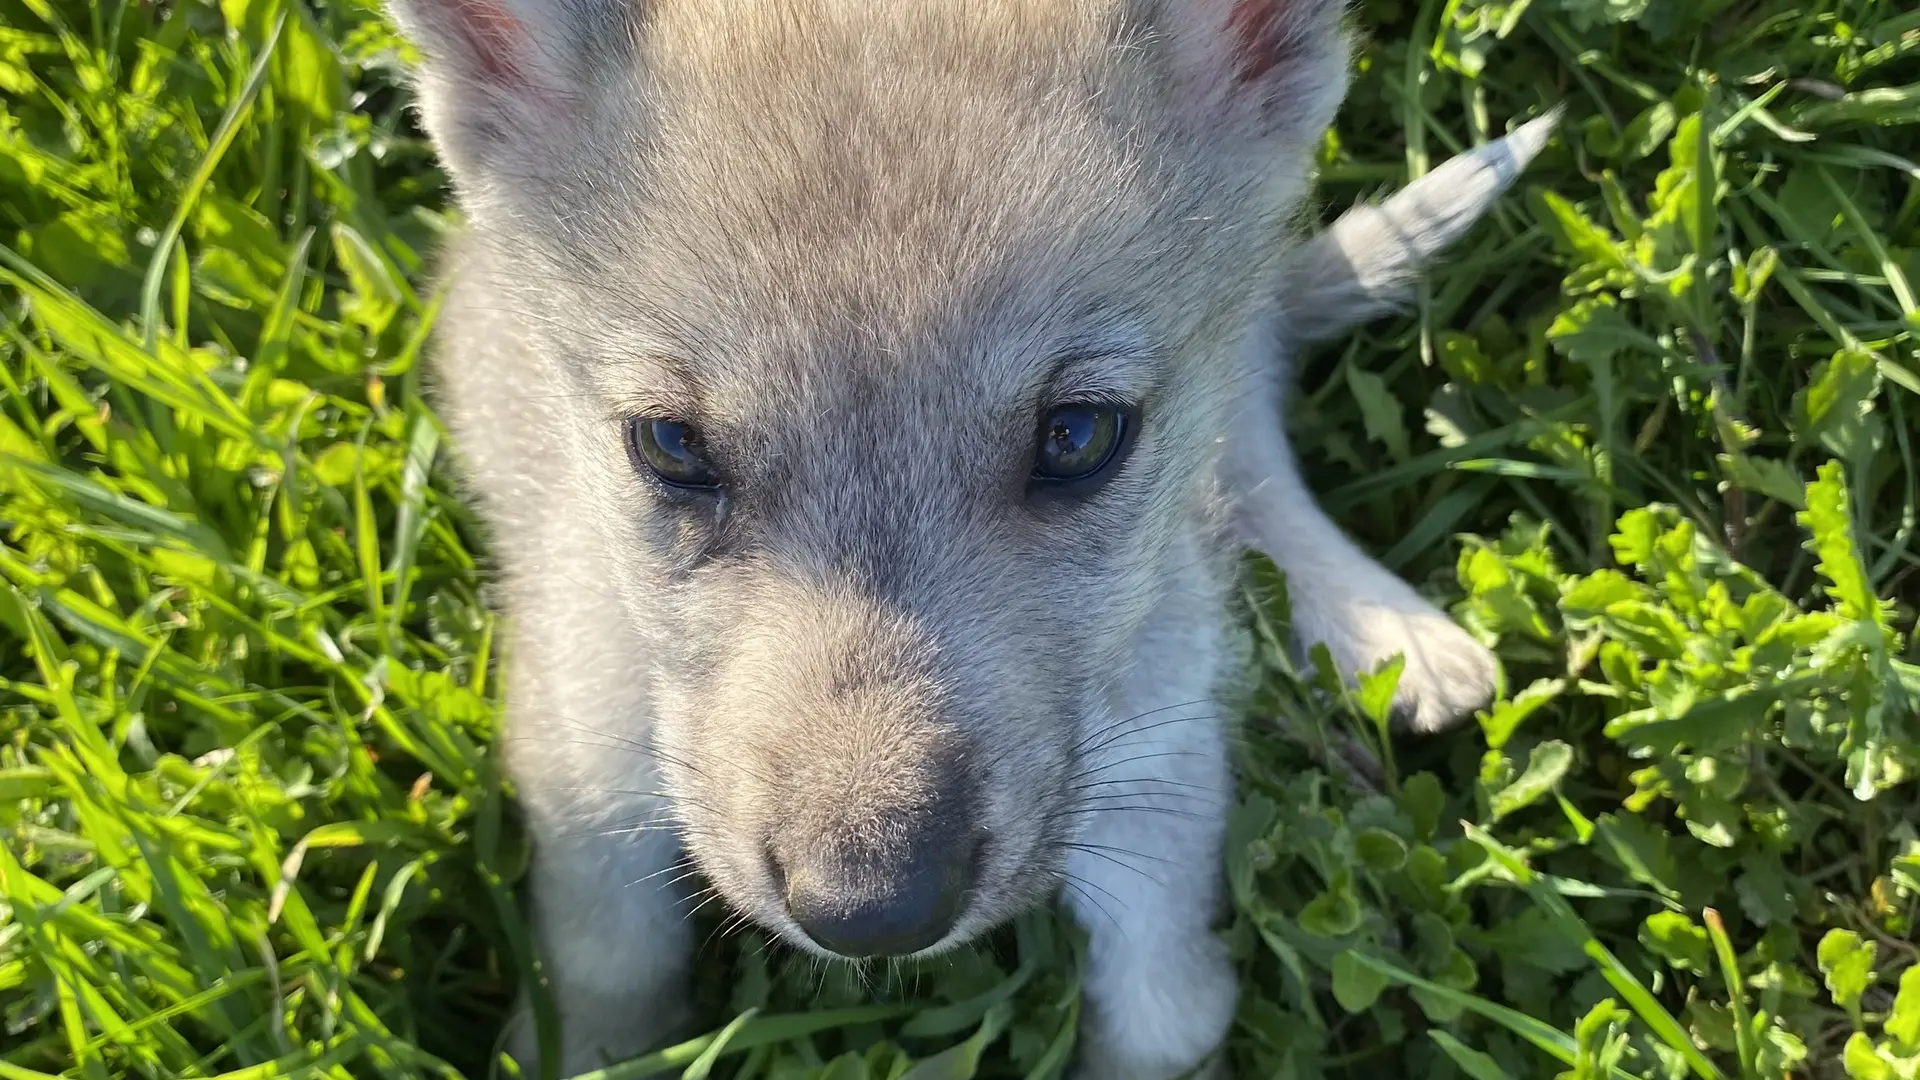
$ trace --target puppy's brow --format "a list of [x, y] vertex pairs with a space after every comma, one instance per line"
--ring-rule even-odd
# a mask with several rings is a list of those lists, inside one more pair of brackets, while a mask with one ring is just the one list
[[1118, 404], [1136, 402], [1150, 394], [1160, 381], [1160, 356], [1150, 351], [1071, 355], [1064, 358], [1056, 372], [1048, 379], [1042, 399], [1049, 404], [1084, 401], [1097, 401]]
[[1072, 401], [1136, 402], [1147, 395], [1160, 382], [1166, 355], [1148, 337], [1129, 326], [1110, 326], [1072, 338], [1056, 347], [1053, 358], [1039, 387], [1042, 406]]
[[606, 366], [618, 370], [620, 390], [610, 395], [612, 402], [609, 414], [623, 419], [632, 416], [669, 417], [686, 423], [696, 423], [705, 418], [709, 409], [693, 364], [670, 353], [640, 353], [627, 358], [601, 361]]

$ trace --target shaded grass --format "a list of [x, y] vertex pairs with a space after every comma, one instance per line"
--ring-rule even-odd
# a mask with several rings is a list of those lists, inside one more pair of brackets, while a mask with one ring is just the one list
[[[1284, 584], [1254, 566], [1247, 610], [1271, 676], [1255, 711], [1375, 745], [1390, 766], [1379, 791], [1362, 790], [1263, 723], [1250, 724], [1228, 857], [1245, 1002], [1232, 1044], [1243, 1076], [1903, 1077], [1920, 1071], [1916, 675], [1912, 665], [1920, 253], [1920, 16], [1889, 3], [1372, 0], [1360, 78], [1322, 159], [1328, 215], [1559, 102], [1570, 121], [1525, 182], [1424, 286], [1416, 313], [1366, 329], [1309, 362], [1292, 429], [1327, 504], [1391, 566], [1456, 601], [1460, 619], [1500, 649], [1510, 692], [1471, 729], [1436, 739], [1382, 742], [1387, 682], [1317, 694], [1286, 661]], [[422, 274], [449, 219], [444, 180], [403, 111], [406, 50], [368, 6], [251, 0], [143, 5], [0, 0], [0, 493], [0, 735], [0, 1077], [487, 1075], [506, 1002], [533, 962], [514, 896], [526, 849], [490, 754], [499, 700], [483, 550], [450, 481], [445, 434], [419, 391], [419, 355], [439, 301]], [[1077, 1015], [1078, 937], [1043, 912], [954, 963], [856, 976], [795, 963], [708, 911], [700, 983], [716, 1034], [609, 1075], [1041, 1077], [1058, 1075]]]

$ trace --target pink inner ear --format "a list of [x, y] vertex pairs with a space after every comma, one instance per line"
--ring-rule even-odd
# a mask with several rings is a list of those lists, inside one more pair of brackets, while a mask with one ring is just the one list
[[528, 37], [524, 25], [498, 0], [450, 0], [452, 25], [465, 42], [468, 52], [484, 77], [498, 83], [525, 85], [527, 81], [519, 66], [519, 54]]
[[1234, 0], [1227, 21], [1227, 28], [1233, 40], [1233, 53], [1238, 62], [1238, 77], [1241, 82], [1251, 82], [1267, 74], [1287, 58], [1295, 42], [1298, 20], [1290, 10], [1295, 0]]

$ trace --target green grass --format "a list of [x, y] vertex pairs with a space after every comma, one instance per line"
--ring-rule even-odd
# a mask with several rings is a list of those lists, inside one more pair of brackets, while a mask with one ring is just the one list
[[[1362, 73], [1323, 158], [1329, 214], [1562, 101], [1569, 121], [1521, 186], [1430, 278], [1415, 316], [1372, 326], [1308, 362], [1293, 431], [1328, 506], [1392, 566], [1443, 594], [1504, 659], [1508, 696], [1462, 732], [1380, 745], [1382, 682], [1329, 700], [1290, 675], [1281, 583], [1257, 573], [1247, 591], [1271, 676], [1258, 711], [1379, 746], [1388, 768], [1378, 791], [1361, 789], [1255, 719], [1227, 856], [1246, 1003], [1232, 1043], [1243, 1078], [1920, 1077], [1920, 673], [1911, 644], [1920, 521], [1920, 13], [1892, 0], [1365, 0]], [[0, 1078], [489, 1076], [500, 1018], [531, 961], [513, 894], [526, 849], [494, 765], [496, 632], [473, 517], [448, 494], [448, 439], [419, 393], [420, 349], [438, 303], [422, 272], [451, 219], [444, 178], [403, 110], [405, 49], [364, 0], [0, 1], [0, 1023]], [[705, 947], [700, 990], [717, 1035], [609, 1075], [1051, 1078], [1071, 1048], [1079, 939], [1042, 913], [970, 956], [863, 989], [738, 934]]]

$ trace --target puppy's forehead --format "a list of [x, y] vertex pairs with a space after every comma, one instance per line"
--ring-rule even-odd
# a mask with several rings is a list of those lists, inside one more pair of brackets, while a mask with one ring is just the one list
[[[1155, 273], [1142, 247], [1152, 248], [1162, 209], [1133, 179], [1140, 166], [1111, 146], [1086, 147], [1087, 164], [1064, 137], [1045, 148], [993, 146], [932, 120], [928, 130], [895, 139], [864, 137], [731, 138], [723, 134], [650, 159], [631, 208], [637, 220], [619, 231], [638, 238], [636, 267], [660, 293], [676, 297], [680, 315], [705, 322], [707, 332], [745, 336], [729, 352], [779, 345], [788, 353], [796, 340], [834, 345], [836, 352], [901, 362], [987, 336], [1003, 339], [1081, 333], [1072, 323], [1095, 298], [1112, 296], [1131, 262], [1136, 273]], [[749, 122], [780, 127], [798, 123], [790, 117]]]
[[[631, 331], [605, 353], [671, 360], [675, 379], [660, 390], [699, 400], [707, 415], [763, 413], [769, 404], [818, 413], [876, 404], [937, 409], [959, 398], [978, 408], [1031, 404], [1050, 365], [1082, 339], [1110, 337], [1119, 312], [1149, 312], [1163, 330], [1232, 294], [1233, 269], [1212, 273], [1210, 294], [1192, 297], [1194, 257], [1218, 256], [1234, 193], [1220, 187], [1149, 99], [1108, 4], [1029, 0], [971, 0], [963, 5], [905, 0], [896, 8], [815, 0], [728, 4], [660, 3], [646, 29], [638, 114], [626, 118], [598, 180], [577, 173], [568, 220], [581, 244], [569, 275], [606, 294], [585, 306], [610, 315], [593, 332]], [[1258, 257], [1209, 258], [1209, 265], [1252, 268]], [[644, 382], [645, 364], [614, 372]]]
[[614, 112], [603, 160], [579, 163], [571, 214], [616, 248], [605, 260], [614, 270], [636, 270], [727, 317], [834, 311], [853, 325], [941, 318], [940, 308], [1072, 265], [1110, 264], [1167, 216], [1183, 187], [1164, 174], [1183, 158], [1135, 107], [1126, 66], [1115, 62], [1114, 33], [1090, 13], [1103, 5], [1005, 0], [880, 5], [782, 0], [777, 3], [661, 3], [645, 31], [641, 71], [622, 90], [635, 106]]

